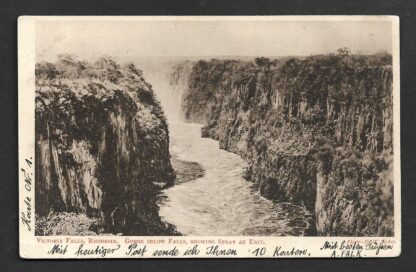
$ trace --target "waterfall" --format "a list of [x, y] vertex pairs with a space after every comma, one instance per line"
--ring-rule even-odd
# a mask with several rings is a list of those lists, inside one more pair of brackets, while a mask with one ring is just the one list
[[147, 61], [143, 60], [138, 62], [137, 66], [143, 71], [144, 77], [152, 86], [157, 98], [160, 102], [167, 118], [169, 125], [183, 121], [183, 116], [181, 108], [182, 96], [185, 89], [186, 91], [189, 71], [190, 67], [181, 62], [177, 62], [166, 59], [167, 60], [159, 60]]

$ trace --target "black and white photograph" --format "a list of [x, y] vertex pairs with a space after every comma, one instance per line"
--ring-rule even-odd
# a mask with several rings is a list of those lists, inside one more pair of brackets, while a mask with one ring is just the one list
[[[400, 148], [398, 40], [398, 19], [390, 16], [186, 17], [23, 17], [19, 22], [19, 53], [19, 73], [23, 74], [19, 88], [19, 102], [29, 114], [19, 114], [21, 237], [33, 237], [23, 251], [28, 258], [131, 257], [132, 249], [137, 247], [137, 255], [149, 250], [149, 256], [170, 257], [202, 252], [199, 256], [304, 257], [350, 254], [354, 257], [394, 256], [400, 253]], [[166, 247], [164, 255], [158, 255], [149, 249], [153, 245]], [[283, 241], [279, 249], [273, 241]], [[345, 254], [343, 247], [352, 251]]]

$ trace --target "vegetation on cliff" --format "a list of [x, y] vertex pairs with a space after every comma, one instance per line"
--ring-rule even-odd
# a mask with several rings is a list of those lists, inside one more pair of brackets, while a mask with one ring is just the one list
[[392, 81], [391, 56], [387, 54], [367, 56], [351, 55], [345, 47], [334, 54], [297, 58], [270, 60], [266, 58], [258, 58], [253, 61], [220, 60], [214, 59], [209, 61], [201, 60], [195, 63], [189, 77], [188, 86], [183, 99], [183, 110], [187, 120], [204, 123], [202, 135], [218, 140], [221, 148], [240, 154], [250, 164], [244, 176], [257, 184], [262, 195], [272, 199], [302, 204], [315, 214], [318, 235], [383, 236], [393, 235], [392, 106]]
[[[39, 218], [50, 216], [52, 212], [72, 212], [85, 214], [98, 220], [96, 231], [99, 232], [143, 235], [174, 234], [173, 228], [161, 222], [155, 200], [156, 195], [162, 187], [172, 185], [174, 180], [174, 173], [170, 162], [168, 128], [164, 114], [149, 84], [143, 79], [142, 72], [132, 64], [121, 66], [109, 58], [104, 57], [92, 63], [77, 60], [70, 56], [62, 55], [56, 63], [48, 63], [44, 62], [36, 64], [36, 144], [36, 213]], [[52, 214], [54, 218], [60, 217]]]

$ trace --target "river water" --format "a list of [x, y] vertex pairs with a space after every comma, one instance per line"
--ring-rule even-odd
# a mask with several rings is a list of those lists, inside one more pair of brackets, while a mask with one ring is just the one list
[[156, 69], [150, 69], [143, 75], [152, 84], [156, 94], [161, 103], [168, 118], [170, 134], [170, 150], [172, 157], [184, 161], [200, 163], [205, 172], [203, 176], [174, 186], [164, 190], [159, 200], [159, 214], [163, 220], [174, 225], [178, 231], [184, 235], [218, 236], [225, 235], [235, 236], [242, 235], [250, 235], [293, 236], [304, 235], [311, 221], [311, 217], [304, 207], [278, 202], [273, 202], [262, 197], [252, 183], [243, 179], [242, 174], [246, 164], [239, 155], [219, 149], [218, 142], [208, 138], [201, 138], [201, 129], [202, 125], [182, 122], [178, 115], [180, 107], [180, 96], [183, 90], [174, 89], [169, 83], [168, 77]]

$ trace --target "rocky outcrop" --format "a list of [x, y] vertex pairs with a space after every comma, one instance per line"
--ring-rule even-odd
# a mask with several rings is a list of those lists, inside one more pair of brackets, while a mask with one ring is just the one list
[[183, 98], [183, 110], [187, 120], [205, 124], [201, 135], [218, 140], [221, 148], [240, 154], [249, 164], [244, 177], [254, 182], [264, 197], [305, 205], [316, 216], [316, 229], [319, 235], [374, 236], [384, 236], [393, 235], [392, 120], [392, 82], [391, 59], [390, 55], [368, 56], [351, 56], [344, 48], [335, 55], [315, 56], [302, 59], [274, 60], [259, 58], [252, 62], [229, 60], [200, 61], [195, 63], [189, 77], [188, 86]]
[[76, 212], [100, 219], [100, 223], [96, 230], [112, 233], [134, 234], [138, 235], [171, 234], [172, 230], [160, 221], [155, 196], [162, 187], [172, 185], [174, 180], [174, 173], [170, 162], [168, 128], [164, 115], [159, 104], [156, 100], [150, 85], [145, 82], [140, 71], [133, 64], [121, 66], [108, 58], [103, 58], [92, 64], [75, 60], [68, 56], [62, 56], [56, 64], [40, 63], [36, 65], [36, 187], [36, 212], [39, 217], [46, 216], [52, 212]]

